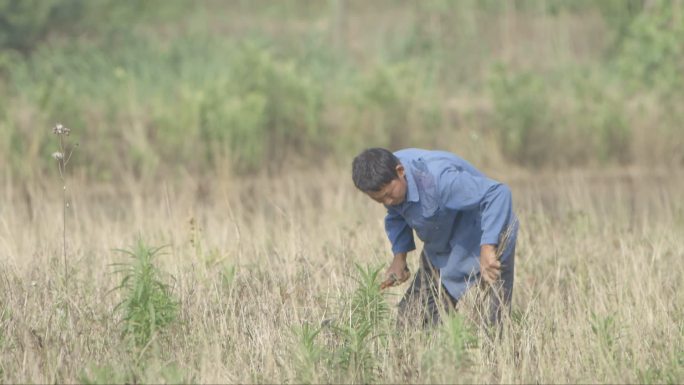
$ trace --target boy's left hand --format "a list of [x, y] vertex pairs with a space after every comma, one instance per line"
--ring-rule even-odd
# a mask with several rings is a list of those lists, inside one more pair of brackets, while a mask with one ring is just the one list
[[496, 255], [496, 247], [493, 245], [481, 245], [480, 262], [480, 273], [482, 278], [486, 282], [490, 284], [495, 282], [499, 278], [500, 274], [501, 264]]
[[380, 289], [383, 290], [390, 287], [398, 285], [404, 282], [410, 278], [411, 274], [406, 262], [406, 253], [401, 253], [395, 257], [389, 268], [387, 269], [385, 281], [381, 282]]

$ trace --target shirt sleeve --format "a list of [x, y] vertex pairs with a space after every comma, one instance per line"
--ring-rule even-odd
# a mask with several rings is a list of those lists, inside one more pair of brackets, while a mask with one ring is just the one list
[[385, 229], [392, 246], [392, 252], [395, 254], [408, 252], [416, 249], [413, 235], [413, 231], [402, 216], [394, 210], [388, 207], [386, 218], [385, 216]]
[[489, 244], [498, 245], [500, 236], [508, 225], [512, 216], [512, 198], [510, 189], [506, 185], [485, 177], [475, 176], [464, 171], [449, 169], [442, 173], [439, 180], [439, 189], [442, 202], [447, 208], [457, 210], [470, 210], [479, 209], [481, 216], [481, 229], [483, 234], [480, 241], [480, 245]]

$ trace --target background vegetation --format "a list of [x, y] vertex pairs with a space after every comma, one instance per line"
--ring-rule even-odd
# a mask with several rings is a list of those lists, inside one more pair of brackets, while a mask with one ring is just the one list
[[[0, 0], [0, 383], [223, 383], [227, 382], [544, 383], [684, 383], [684, 298], [679, 294], [684, 275], [684, 127], [684, 2], [657, 0], [492, 0], [352, 1]], [[521, 227], [517, 249], [513, 312], [498, 336], [481, 327], [477, 290], [472, 290], [452, 316], [432, 331], [395, 328], [396, 305], [406, 285], [381, 293], [376, 286], [390, 257], [380, 207], [354, 189], [349, 177], [350, 158], [367, 146], [440, 148], [457, 152], [491, 176], [511, 186]], [[54, 152], [60, 148], [50, 130], [58, 121], [71, 128], [68, 144], [79, 143], [61, 180]], [[417, 270], [417, 252], [408, 259], [413, 272]]]
[[372, 1], [169, 1], [1, 0], [0, 9], [0, 168], [24, 177], [44, 174], [47, 136], [42, 133], [58, 121], [81, 131], [82, 165], [92, 177], [107, 181], [129, 172], [145, 177], [183, 170], [203, 174], [222, 167], [242, 174], [296, 164], [303, 166], [329, 161], [348, 163], [348, 158], [367, 145], [439, 147], [457, 152], [481, 165], [516, 164], [532, 168], [605, 165], [680, 166], [684, 163], [683, 93], [684, 51], [684, 12], [682, 2], [660, 0], [556, 1]]

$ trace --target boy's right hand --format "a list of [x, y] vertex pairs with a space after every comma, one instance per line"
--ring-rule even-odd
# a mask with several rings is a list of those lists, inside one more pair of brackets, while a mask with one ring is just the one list
[[411, 274], [406, 262], [406, 258], [405, 253], [403, 256], [397, 255], [386, 272], [386, 279], [380, 284], [380, 289], [383, 290], [389, 287], [398, 285], [406, 281], [410, 278]]

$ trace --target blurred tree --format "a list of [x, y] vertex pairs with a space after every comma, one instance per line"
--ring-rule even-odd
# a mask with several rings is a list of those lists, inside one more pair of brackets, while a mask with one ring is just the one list
[[[68, 28], [74, 24], [73, 20], [79, 20], [83, 10], [83, 0], [0, 0], [0, 50], [10, 49], [25, 53], [29, 52], [53, 30], [61, 28]], [[72, 22], [67, 22], [69, 18]]]
[[684, 81], [681, 76], [684, 71], [684, 10], [681, 2], [660, 0], [649, 2], [648, 8], [638, 16], [630, 26], [623, 45], [619, 53], [618, 62], [622, 74], [629, 86], [637, 90], [652, 90], [669, 98], [675, 94], [682, 94], [684, 87]]
[[180, 16], [183, 10], [191, 6], [190, 2], [175, 0], [118, 1], [112, 0], [0, 0], [0, 51], [13, 50], [26, 54], [32, 51], [52, 33], [60, 33], [73, 36], [80, 32], [96, 32], [123, 31], [127, 30], [133, 25], [147, 18], [160, 18]]

